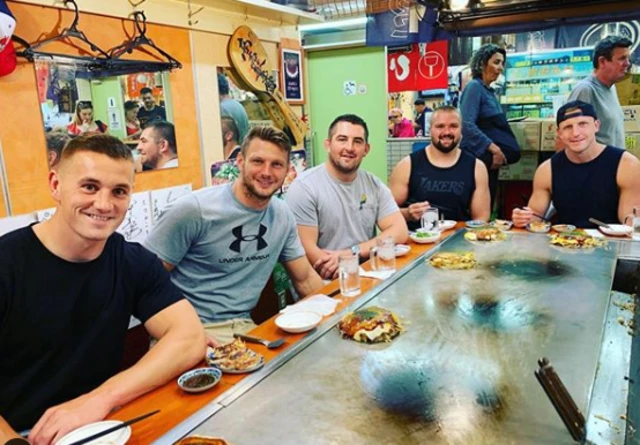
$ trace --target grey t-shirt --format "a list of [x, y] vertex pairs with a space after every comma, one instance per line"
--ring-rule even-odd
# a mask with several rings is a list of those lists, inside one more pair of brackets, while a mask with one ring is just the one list
[[287, 192], [286, 201], [291, 208], [299, 225], [318, 227], [318, 247], [331, 250], [345, 249], [373, 238], [375, 234], [376, 223], [383, 218], [399, 211], [388, 187], [372, 174], [363, 170], [359, 170], [356, 179], [350, 183], [341, 182], [330, 175], [324, 163], [304, 172], [291, 184]]
[[277, 261], [287, 262], [304, 256], [304, 251], [297, 234], [294, 217], [285, 203], [278, 199], [272, 199], [266, 209], [259, 211], [244, 206], [233, 195], [231, 183], [218, 186], [207, 187], [180, 198], [164, 212], [158, 223], [143, 243], [146, 248], [153, 252], [163, 261], [176, 266], [171, 273], [171, 279], [193, 305], [203, 322], [213, 322], [236, 318], [250, 318], [250, 312], [256, 305], [262, 290], [269, 278]]
[[606, 86], [592, 74], [577, 83], [569, 96], [568, 101], [579, 100], [586, 102], [594, 106], [597, 116], [601, 123], [600, 129], [596, 135], [597, 141], [603, 144], [623, 149], [625, 149], [624, 115], [619, 102], [615, 85], [610, 88]]

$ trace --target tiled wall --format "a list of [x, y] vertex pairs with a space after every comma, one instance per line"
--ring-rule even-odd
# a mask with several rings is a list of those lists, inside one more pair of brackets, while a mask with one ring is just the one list
[[387, 139], [387, 181], [397, 163], [403, 158], [411, 154], [414, 143], [430, 143], [429, 139]]

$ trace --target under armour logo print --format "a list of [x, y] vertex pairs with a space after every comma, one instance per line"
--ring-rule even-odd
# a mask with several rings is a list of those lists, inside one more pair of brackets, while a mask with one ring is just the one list
[[260, 223], [258, 234], [256, 235], [249, 235], [243, 236], [243, 226], [238, 226], [232, 229], [232, 233], [236, 240], [231, 243], [229, 247], [231, 250], [240, 253], [241, 249], [241, 244], [243, 241], [246, 242], [257, 241], [257, 251], [259, 251], [267, 247], [268, 247], [268, 243], [263, 238], [267, 231], [267, 227], [261, 224]]

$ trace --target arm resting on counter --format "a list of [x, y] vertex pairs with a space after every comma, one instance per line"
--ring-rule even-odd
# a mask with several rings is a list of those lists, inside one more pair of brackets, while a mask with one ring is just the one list
[[16, 433], [1, 415], [0, 418], [0, 444], [4, 444], [11, 439], [21, 438], [22, 437]]
[[308, 261], [322, 279], [333, 279], [337, 273], [338, 263], [338, 256], [351, 253], [347, 250], [337, 251], [324, 250], [317, 246], [318, 236], [318, 227], [297, 224], [297, 229], [301, 242], [306, 254]]
[[151, 336], [158, 339], [157, 344], [152, 348], [132, 367], [114, 376], [92, 391], [72, 400], [47, 410], [34, 427], [29, 436], [29, 442], [33, 445], [54, 443], [68, 432], [80, 426], [103, 419], [114, 409], [162, 385], [181, 372], [193, 366], [203, 358], [205, 353], [205, 338], [202, 326], [192, 306], [185, 300], [181, 300], [162, 310], [145, 322], [145, 327]]
[[621, 159], [617, 174], [617, 181], [620, 192], [618, 211], [618, 215], [620, 222], [624, 223], [626, 218], [631, 215], [634, 206], [640, 206], [640, 161], [634, 156], [625, 151]]
[[490, 195], [488, 181], [488, 174], [485, 165], [480, 161], [476, 159], [475, 168], [475, 190], [471, 198], [470, 209], [471, 218], [474, 220], [479, 220], [488, 221], [490, 218]]
[[305, 256], [299, 258], [283, 263], [283, 264], [289, 275], [299, 296], [303, 298], [319, 291], [324, 285], [323, 281], [311, 265]]

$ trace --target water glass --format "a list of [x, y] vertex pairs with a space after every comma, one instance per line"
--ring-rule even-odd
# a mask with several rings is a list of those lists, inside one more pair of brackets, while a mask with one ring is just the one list
[[640, 241], [640, 206], [633, 207], [632, 215], [626, 217], [624, 222], [626, 223], [627, 219], [631, 219], [632, 225], [631, 223], [632, 229], [632, 239], [635, 241]]
[[439, 209], [431, 207], [424, 212], [421, 218], [421, 226], [424, 230], [431, 231], [439, 231]]
[[353, 297], [359, 295], [361, 292], [360, 285], [359, 262], [359, 256], [351, 254], [349, 255], [341, 255], [338, 259], [339, 263], [338, 266], [340, 290], [341, 294], [346, 297]]
[[374, 271], [396, 271], [395, 242], [394, 237], [388, 236], [390, 237], [378, 238], [376, 240], [376, 246], [370, 249], [370, 260], [371, 266]]

